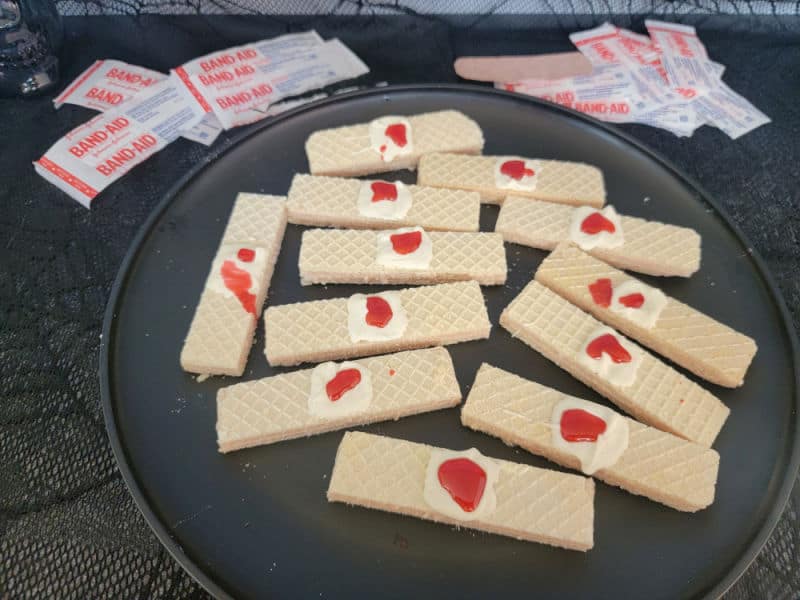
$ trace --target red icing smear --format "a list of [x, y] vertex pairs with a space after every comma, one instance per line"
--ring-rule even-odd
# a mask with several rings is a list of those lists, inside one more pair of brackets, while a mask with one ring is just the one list
[[562, 413], [560, 424], [561, 435], [567, 442], [596, 442], [598, 437], [606, 431], [607, 426], [604, 420], [582, 409], [569, 409]]
[[645, 300], [643, 294], [639, 293], [634, 293], [618, 298], [619, 303], [629, 308], [633, 308], [638, 309], [644, 304]]
[[603, 353], [608, 354], [614, 363], [626, 363], [631, 362], [632, 358], [629, 352], [625, 349], [614, 335], [610, 334], [603, 334], [591, 341], [588, 345], [586, 351], [589, 356], [594, 359], [600, 359]]
[[616, 229], [614, 224], [604, 216], [598, 212], [595, 212], [585, 218], [581, 224], [581, 231], [588, 234], [596, 234], [602, 231], [606, 231], [610, 233], [615, 233]]
[[375, 181], [370, 186], [373, 193], [371, 201], [373, 202], [386, 201], [396, 201], [398, 196], [397, 186], [393, 183], [379, 181]]
[[406, 126], [401, 123], [396, 123], [388, 126], [385, 130], [385, 135], [392, 140], [394, 144], [401, 148], [406, 146], [407, 142]]
[[393, 316], [393, 312], [388, 302], [384, 299], [378, 296], [369, 296], [366, 301], [367, 311], [365, 319], [368, 325], [381, 328], [385, 327], [391, 320]]
[[595, 303], [600, 306], [608, 308], [610, 306], [612, 297], [612, 283], [610, 279], [606, 278], [600, 278], [588, 286], [590, 292]]
[[484, 492], [487, 479], [486, 472], [475, 462], [466, 458], [457, 458], [444, 461], [439, 467], [437, 472], [439, 483], [450, 495], [457, 504], [466, 512], [473, 512], [479, 504]]
[[255, 303], [256, 296], [248, 291], [253, 284], [250, 274], [245, 270], [238, 268], [233, 260], [225, 260], [220, 271], [225, 287], [232, 291], [240, 302], [245, 310], [254, 315], [256, 314]]
[[344, 394], [357, 386], [361, 380], [361, 374], [359, 370], [354, 368], [340, 370], [334, 378], [329, 381], [326, 385], [326, 392], [329, 399], [334, 402], [340, 399]]
[[406, 255], [415, 252], [419, 247], [422, 241], [422, 232], [417, 231], [389, 235], [392, 245], [393, 249], [397, 254]]
[[521, 180], [523, 177], [535, 175], [534, 170], [525, 167], [525, 162], [522, 160], [510, 160], [503, 163], [500, 168], [501, 173], [516, 180]]
[[237, 257], [240, 261], [244, 262], [248, 262], [248, 263], [253, 261], [255, 257], [255, 251], [251, 249], [247, 248], [242, 248], [237, 252]]

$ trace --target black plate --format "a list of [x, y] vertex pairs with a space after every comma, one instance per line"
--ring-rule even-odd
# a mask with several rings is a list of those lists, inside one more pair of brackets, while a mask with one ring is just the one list
[[[372, 595], [379, 590], [392, 597], [447, 595], [462, 598], [496, 596], [677, 598], [719, 595], [748, 567], [781, 514], [798, 466], [796, 344], [785, 306], [761, 263], [738, 232], [707, 196], [675, 169], [624, 135], [563, 109], [507, 93], [465, 86], [387, 88], [339, 97], [294, 111], [269, 123], [180, 182], [152, 215], [130, 250], [116, 282], [106, 316], [101, 371], [106, 422], [117, 459], [137, 503], [161, 541], [193, 576], [217, 596], [348, 597]], [[235, 380], [215, 377], [200, 384], [178, 367], [179, 351], [236, 191], [286, 193], [292, 174], [308, 170], [302, 143], [314, 130], [369, 120], [382, 114], [409, 114], [447, 108], [462, 110], [484, 128], [487, 154], [511, 154], [584, 161], [598, 165], [605, 173], [609, 197], [620, 212], [696, 228], [703, 236], [703, 267], [692, 279], [653, 280], [668, 293], [756, 338], [760, 350], [741, 390], [726, 390], [708, 385], [733, 411], [716, 444], [722, 460], [715, 505], [690, 516], [599, 483], [596, 499], [595, 548], [586, 554], [433, 524], [405, 517], [325, 502], [325, 493], [341, 431], [220, 456], [215, 443], [215, 391]], [[497, 326], [499, 314], [530, 278], [545, 253], [508, 244], [509, 282], [504, 288], [483, 288], [494, 327], [490, 340], [449, 346], [465, 394], [483, 360], [571, 394], [598, 401], [597, 395]], [[461, 427], [457, 408], [368, 427], [371, 432], [457, 449], [475, 446], [490, 456], [548, 467], [548, 462]], [[289, 226], [270, 290], [270, 304], [349, 295], [356, 286], [300, 287], [297, 266], [301, 227]], [[273, 375], [263, 356], [263, 332], [260, 326], [244, 379]], [[498, 209], [483, 207], [481, 229], [492, 230]], [[413, 181], [413, 173], [404, 172], [401, 179]]]

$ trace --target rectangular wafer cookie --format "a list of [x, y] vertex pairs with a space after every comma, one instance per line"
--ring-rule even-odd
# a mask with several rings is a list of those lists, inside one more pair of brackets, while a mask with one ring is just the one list
[[473, 281], [402, 289], [398, 293], [408, 319], [407, 326], [399, 339], [351, 342], [348, 326], [348, 298], [342, 298], [305, 302], [268, 307], [264, 314], [265, 326], [265, 353], [270, 366], [290, 366], [305, 362], [319, 362], [455, 343], [488, 337], [491, 326], [479, 284]]
[[[713, 504], [719, 464], [719, 454], [714, 450], [626, 418], [629, 435], [627, 448], [613, 465], [595, 472], [594, 477], [631, 493], [643, 496], [681, 511], [695, 512]], [[580, 461], [575, 455], [561, 449], [553, 443], [551, 419], [554, 410], [560, 401], [571, 398], [564, 394], [485, 363], [480, 368], [461, 412], [461, 421], [466, 426], [502, 439], [507, 444], [517, 446], [568, 468], [580, 469]]]
[[432, 254], [428, 268], [408, 268], [388, 267], [377, 263], [379, 232], [366, 230], [314, 229], [303, 232], [299, 258], [300, 276], [302, 285], [317, 284], [353, 283], [360, 284], [426, 284], [474, 280], [483, 285], [499, 285], [505, 283], [507, 274], [506, 256], [502, 236], [496, 233], [478, 232], [421, 232], [431, 240]]
[[[251, 194], [239, 194], [223, 235], [222, 243], [214, 260], [180, 355], [180, 363], [184, 370], [199, 374], [240, 376], [244, 370], [258, 318], [269, 288], [269, 284], [280, 249], [286, 224], [285, 197]], [[226, 265], [232, 269], [225, 274], [236, 283], [241, 281], [241, 277], [249, 277], [250, 285], [248, 289], [243, 289], [240, 297], [224, 283], [222, 269]]]
[[390, 160], [384, 160], [377, 148], [373, 148], [369, 126], [377, 121], [317, 131], [308, 138], [305, 147], [311, 173], [316, 175], [357, 176], [403, 169], [415, 169], [422, 155], [434, 152], [446, 152], [476, 154], [481, 153], [484, 142], [483, 134], [477, 123], [458, 111], [447, 110], [403, 117], [411, 127], [407, 135], [411, 145], [409, 153], [399, 155]]
[[421, 226], [428, 230], [469, 231], [479, 231], [480, 195], [475, 192], [409, 185], [404, 186], [410, 196], [411, 204], [404, 216], [391, 218], [368, 216], [359, 211], [358, 200], [364, 186], [368, 186], [374, 181], [298, 174], [293, 179], [288, 194], [287, 206], [289, 222], [294, 224], [359, 229], [378, 229], [408, 226]]
[[593, 257], [570, 244], [560, 244], [540, 265], [534, 278], [579, 307], [681, 366], [711, 382], [728, 387], [736, 387], [742, 385], [745, 374], [757, 350], [755, 341], [695, 309], [668, 296], [664, 296], [663, 305], [654, 324], [650, 327], [637, 323], [619, 303], [619, 298], [595, 301], [590, 289], [591, 285], [606, 284], [610, 292], [635, 283], [645, 285], [625, 273]]
[[604, 329], [599, 321], [536, 281], [531, 281], [501, 314], [500, 324], [511, 333], [581, 381], [642, 422], [706, 446], [710, 447], [731, 411], [716, 397], [655, 357], [621, 336], [615, 336], [640, 354], [641, 360], [632, 383], [626, 386], [616, 385], [593, 371], [581, 362], [585, 346], [596, 332]]
[[[603, 173], [596, 167], [582, 163], [539, 159], [525, 159], [503, 156], [472, 156], [438, 153], [425, 155], [419, 163], [418, 185], [466, 190], [479, 192], [484, 203], [503, 204], [505, 197], [512, 194], [571, 205], [585, 205], [600, 207], [604, 205], [606, 196]], [[531, 165], [529, 170], [533, 174], [521, 177], [530, 177], [529, 189], [503, 187], [505, 181], [495, 174], [507, 160], [522, 161]]]
[[358, 425], [393, 419], [455, 406], [461, 401], [461, 394], [449, 353], [442, 346], [363, 359], [355, 362], [370, 373], [372, 395], [369, 406], [357, 414], [320, 417], [309, 410], [309, 402], [313, 369], [305, 369], [221, 388], [217, 394], [217, 439], [220, 452], [228, 452], [244, 448], [312, 435]]
[[[692, 229], [621, 215], [620, 219], [625, 242], [620, 246], [613, 248], [595, 247], [587, 252], [619, 268], [657, 276], [678, 276], [689, 277], [699, 269], [701, 256], [701, 240], [699, 234]], [[575, 209], [554, 203], [536, 201], [516, 196], [509, 196], [500, 211], [495, 228], [507, 241], [550, 251], [560, 243], [571, 239], [570, 229]]]
[[496, 507], [494, 511], [475, 520], [463, 521], [446, 515], [433, 508], [426, 502], [424, 492], [428, 463], [437, 447], [359, 432], [346, 432], [339, 447], [327, 494], [328, 500], [411, 516], [432, 521], [580, 551], [590, 550], [593, 545], [594, 505], [594, 484], [593, 479], [491, 458], [499, 467], [499, 475], [495, 485]]

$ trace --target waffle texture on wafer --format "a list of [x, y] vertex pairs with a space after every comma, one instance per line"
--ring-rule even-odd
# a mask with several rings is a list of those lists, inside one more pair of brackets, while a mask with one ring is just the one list
[[295, 365], [304, 362], [319, 362], [448, 344], [489, 337], [491, 326], [479, 284], [472, 281], [403, 289], [398, 292], [408, 317], [408, 324], [402, 337], [393, 340], [351, 342], [348, 330], [347, 298], [314, 301], [268, 307], [265, 313], [265, 354], [270, 365], [279, 366]]
[[308, 403], [313, 369], [305, 369], [221, 388], [217, 394], [217, 439], [220, 452], [225, 452], [307, 436], [358, 425], [399, 418], [411, 415], [456, 406], [461, 400], [461, 394], [449, 353], [443, 347], [403, 352], [358, 360], [357, 364], [369, 371], [371, 376], [372, 400], [367, 409], [358, 414], [325, 418], [313, 414], [309, 411]]
[[412, 204], [405, 216], [393, 219], [376, 218], [362, 215], [358, 209], [359, 192], [366, 181], [354, 179], [296, 174], [292, 181], [287, 200], [288, 217], [289, 223], [326, 227], [336, 227], [356, 229], [378, 229], [408, 226], [420, 226], [428, 230], [479, 231], [480, 194], [473, 192], [409, 185], [405, 186], [411, 195]]
[[[691, 229], [627, 216], [620, 216], [625, 242], [616, 248], [597, 247], [589, 250], [590, 254], [620, 268], [656, 276], [678, 276], [689, 277], [699, 269], [701, 256], [701, 239], [697, 232]], [[495, 228], [506, 241], [552, 251], [559, 243], [570, 240], [570, 226], [574, 209], [555, 203], [536, 201], [512, 195], [507, 198], [500, 211]]]
[[[645, 425], [628, 418], [629, 444], [616, 463], [594, 473], [594, 477], [637, 495], [641, 495], [681, 511], [693, 512], [709, 506], [714, 500], [720, 455], [714, 450]], [[567, 395], [484, 363], [480, 368], [461, 412], [462, 423], [466, 426], [502, 439], [507, 444], [518, 446], [568, 468], [580, 469], [580, 461], [576, 456], [559, 448], [553, 443], [551, 416], [555, 408]]]
[[473, 521], [460, 521], [435, 510], [425, 501], [424, 490], [426, 472], [434, 447], [386, 437], [357, 432], [347, 432], [339, 446], [327, 494], [328, 500], [406, 515], [428, 520], [581, 551], [589, 550], [593, 547], [594, 501], [594, 481], [590, 478], [494, 459], [499, 466], [499, 476], [495, 485], [496, 509], [491, 513]]
[[[269, 284], [280, 249], [287, 220], [285, 197], [251, 194], [239, 194], [224, 232], [218, 255], [213, 264], [217, 266], [223, 257], [230, 257], [235, 265], [233, 276], [240, 276], [255, 252], [265, 255], [263, 262], [251, 263], [261, 265], [251, 276], [252, 298], [246, 302], [231, 294], [219, 292], [223, 275], [213, 269], [209, 274], [180, 355], [180, 363], [184, 370], [200, 374], [241, 376], [252, 344], [256, 323], [268, 291]], [[244, 257], [240, 263], [236, 257]]]
[[378, 232], [365, 230], [315, 229], [304, 232], [299, 257], [299, 269], [302, 284], [354, 283], [371, 284], [426, 284], [474, 280], [483, 285], [499, 285], [505, 283], [507, 274], [506, 256], [502, 236], [496, 233], [476, 232], [426, 232], [432, 243], [432, 258], [427, 268], [407, 268], [387, 267], [376, 263]]
[[579, 359], [587, 341], [601, 326], [600, 322], [538, 282], [532, 280], [501, 314], [500, 323], [507, 330], [550, 360], [642, 422], [706, 446], [710, 447], [731, 411], [716, 397], [655, 357], [626, 340], [627, 345], [638, 349], [642, 357], [633, 384], [626, 386], [615, 385], [583, 365]]
[[541, 169], [536, 174], [536, 188], [529, 190], [513, 190], [497, 186], [495, 171], [498, 161], [508, 157], [484, 156], [469, 156], [454, 154], [438, 153], [424, 156], [420, 161], [418, 183], [426, 186], [466, 190], [479, 192], [484, 203], [502, 204], [507, 195], [512, 194], [571, 205], [585, 205], [600, 207], [604, 206], [606, 195], [603, 174], [597, 167], [581, 163], [549, 160], [536, 160]]
[[590, 287], [600, 281], [611, 289], [634, 279], [627, 274], [597, 259], [569, 244], [561, 244], [543, 261], [535, 275], [535, 279], [584, 310], [681, 366], [711, 382], [728, 387], [742, 386], [745, 374], [757, 350], [755, 341], [693, 308], [669, 297], [655, 324], [650, 329], [629, 318], [624, 311], [615, 310], [594, 300]]
[[312, 134], [306, 142], [305, 147], [311, 173], [315, 175], [350, 176], [365, 175], [401, 169], [415, 169], [422, 155], [437, 152], [476, 154], [481, 153], [484, 143], [483, 133], [477, 123], [458, 111], [447, 110], [404, 117], [410, 124], [413, 149], [410, 154], [400, 155], [389, 161], [384, 161], [379, 153], [372, 148], [369, 123], [365, 123], [318, 131]]

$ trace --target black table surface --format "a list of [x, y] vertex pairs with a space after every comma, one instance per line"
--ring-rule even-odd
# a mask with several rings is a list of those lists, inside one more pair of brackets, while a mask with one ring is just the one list
[[[104, 429], [97, 374], [102, 318], [111, 285], [132, 238], [153, 207], [176, 180], [214, 152], [234, 143], [244, 130], [225, 132], [211, 149], [180, 139], [108, 188], [89, 211], [37, 176], [30, 165], [58, 138], [91, 116], [91, 111], [68, 105], [55, 112], [50, 94], [37, 99], [0, 99], [0, 458], [0, 598], [35, 597], [82, 598], [205, 598], [205, 593], [162, 548], [139, 513], [118, 472]], [[705, 126], [687, 140], [639, 124], [620, 127], [674, 162], [718, 199], [766, 261], [789, 306], [796, 328], [800, 319], [800, 17], [687, 17], [685, 18], [696, 26], [713, 59], [728, 66], [723, 79], [772, 118], [773, 122], [733, 142], [718, 130]], [[521, 54], [571, 50], [567, 33], [595, 25], [597, 17], [382, 17], [366, 16], [348, 18], [220, 16], [69, 17], [65, 22], [61, 89], [97, 58], [113, 58], [163, 71], [197, 56], [229, 46], [313, 27], [324, 37], [340, 37], [372, 70], [356, 84], [458, 82], [451, 63], [459, 55]], [[796, 486], [780, 522], [760, 555], [725, 597], [784, 599], [800, 597], [800, 487]], [[641, 31], [645, 14], [614, 21]]]

